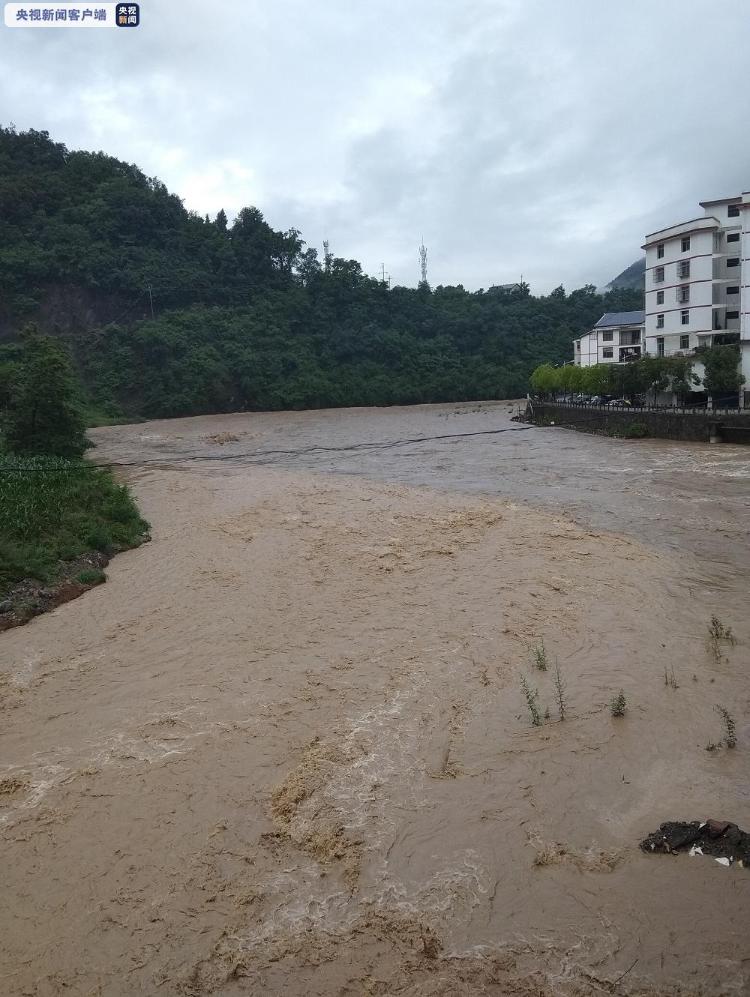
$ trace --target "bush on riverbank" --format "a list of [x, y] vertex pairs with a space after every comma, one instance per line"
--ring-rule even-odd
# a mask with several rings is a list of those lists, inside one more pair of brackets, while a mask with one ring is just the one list
[[1, 455], [0, 460], [0, 520], [3, 524], [0, 534], [0, 599], [4, 598], [16, 582], [30, 578], [49, 583], [64, 575], [64, 565], [88, 552], [97, 551], [107, 555], [138, 545], [143, 540], [149, 526], [141, 517], [127, 489], [116, 483], [109, 472], [82, 461], [42, 456], [23, 456]]

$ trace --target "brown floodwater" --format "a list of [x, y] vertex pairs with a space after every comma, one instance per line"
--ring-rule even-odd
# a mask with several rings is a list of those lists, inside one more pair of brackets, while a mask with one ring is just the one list
[[[152, 526], [153, 541], [110, 562], [107, 584], [0, 638], [0, 829], [4, 846], [0, 992], [11, 994], [632, 994], [743, 994], [750, 983], [750, 871], [705, 857], [644, 855], [637, 843], [664, 820], [725, 818], [750, 829], [747, 571], [750, 523], [750, 449], [653, 441], [620, 441], [512, 423], [507, 402], [469, 405], [201, 417], [95, 430], [95, 460], [118, 463]], [[737, 748], [726, 749], [716, 704], [726, 705], [737, 721]], [[520, 689], [522, 674], [537, 692], [541, 726], [533, 726]], [[732, 628], [736, 642], [707, 643], [711, 614]], [[613, 719], [608, 703], [623, 689], [626, 715]], [[549, 668], [537, 669], [531, 652], [543, 640]], [[562, 722], [555, 683], [556, 665], [564, 686]]]

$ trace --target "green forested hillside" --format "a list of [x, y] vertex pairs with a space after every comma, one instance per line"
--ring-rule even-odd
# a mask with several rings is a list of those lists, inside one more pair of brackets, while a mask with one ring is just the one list
[[[390, 288], [364, 275], [357, 261], [329, 257], [321, 261], [296, 230], [275, 232], [256, 208], [244, 208], [230, 225], [223, 211], [212, 221], [187, 211], [178, 197], [134, 167], [100, 153], [71, 152], [41, 132], [0, 129], [0, 380], [0, 403], [11, 388], [19, 332], [29, 321], [66, 341], [94, 410], [113, 416], [170, 416], [222, 411], [419, 402], [511, 397], [526, 392], [529, 374], [540, 362], [569, 360], [572, 339], [607, 311], [641, 307], [640, 293], [621, 289], [600, 297], [591, 285], [567, 294], [560, 288], [545, 297], [532, 297], [527, 287], [469, 292], [462, 287]], [[153, 320], [148, 287], [155, 303]]]

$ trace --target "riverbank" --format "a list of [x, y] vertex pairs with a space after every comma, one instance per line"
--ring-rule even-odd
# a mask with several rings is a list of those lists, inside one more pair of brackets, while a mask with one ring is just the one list
[[3, 525], [0, 535], [0, 631], [24, 624], [37, 615], [77, 597], [105, 580], [103, 570], [114, 553], [137, 546], [148, 538], [148, 525], [141, 517], [126, 488], [115, 481], [109, 472], [84, 461], [45, 457], [27, 457], [0, 455], [0, 519]]
[[[434, 409], [217, 418], [97, 430], [100, 459], [119, 459], [134, 449], [161, 462], [130, 471], [130, 486], [153, 527], [153, 542], [114, 559], [108, 584], [4, 637], [1, 831], [6, 856], [0, 956], [6, 991], [192, 994], [380, 992], [426, 995], [470, 992], [592, 995], [608, 990], [651, 995], [741, 992], [748, 982], [743, 927], [750, 912], [749, 875], [707, 859], [646, 856], [637, 845], [664, 820], [712, 816], [750, 825], [745, 773], [749, 746], [743, 658], [750, 636], [744, 592], [725, 561], [719, 576], [689, 548], [670, 550], [497, 496], [450, 493], [425, 486], [481, 473], [501, 485], [510, 476], [559, 465], [560, 435], [550, 430], [454, 438], [498, 424], [497, 412]], [[705, 751], [722, 737], [716, 702], [736, 714], [737, 748]], [[733, 629], [737, 642], [712, 653], [706, 628], [714, 612]], [[521, 674], [538, 693], [542, 724], [533, 727], [521, 690]], [[290, 460], [338, 460], [339, 474], [288, 469]], [[414, 476], [417, 485], [367, 480], [360, 460], [384, 473]], [[398, 453], [393, 440], [441, 434], [449, 438]], [[312, 454], [319, 430], [332, 447], [356, 441], [359, 450]], [[538, 502], [566, 494], [533, 471]], [[250, 451], [284, 462], [276, 467], [242, 464]], [[563, 677], [566, 714], [560, 721], [554, 664]], [[612, 717], [609, 703], [622, 688], [627, 706], [623, 717]], [[707, 467], [707, 490], [719, 500], [720, 471]], [[540, 640], [549, 660], [547, 672], [533, 662]], [[363, 440], [391, 442], [370, 457]], [[608, 477], [600, 457], [599, 488]]]
[[616, 408], [535, 401], [527, 406], [524, 420], [539, 426], [559, 426], [599, 435], [633, 439], [650, 437], [692, 442], [750, 444], [750, 412], [700, 410], [700, 411], [636, 408]]

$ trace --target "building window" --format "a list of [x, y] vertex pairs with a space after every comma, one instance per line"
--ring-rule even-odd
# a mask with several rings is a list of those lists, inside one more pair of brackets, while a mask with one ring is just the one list
[[689, 236], [687, 237], [683, 237], [681, 243], [681, 251], [686, 252], [690, 250], [690, 243], [691, 241]]
[[727, 321], [739, 319], [739, 311], [726, 311], [726, 317]]
[[602, 334], [602, 342], [613, 342], [613, 331], [604, 331]]
[[681, 310], [681, 325], [689, 325], [689, 310]]
[[580, 351], [580, 341], [576, 341], [575, 343], [575, 347], [576, 351]]
[[727, 267], [729, 268], [738, 267], [740, 264], [740, 258], [727, 258]]
[[665, 355], [665, 341], [663, 337], [657, 337], [656, 343], [657, 351], [657, 356], [662, 357]]
[[689, 349], [690, 345], [690, 339], [689, 335], [680, 335], [680, 349], [685, 350]]
[[677, 290], [677, 301], [681, 304], [688, 303], [690, 299], [690, 285], [681, 285]]
[[657, 245], [657, 258], [661, 259], [664, 257], [665, 247], [663, 243]]
[[657, 317], [657, 322], [656, 324], [658, 329], [664, 328], [664, 314], [658, 314]]
[[740, 213], [739, 205], [729, 205], [727, 211], [728, 217], [739, 217]]
[[664, 281], [664, 266], [659, 266], [654, 269], [653, 275], [653, 279], [655, 283], [660, 283]]
[[681, 279], [690, 278], [690, 260], [686, 261], [680, 261], [678, 268], [678, 277]]
[[657, 304], [660, 305], [664, 303], [664, 292], [665, 291], [661, 290], [657, 292], [656, 301]]
[[739, 294], [740, 290], [740, 286], [728, 286], [726, 290], [727, 295], [734, 295]]
[[602, 349], [602, 355], [604, 359], [609, 359], [613, 358], [613, 347], [607, 347]]
[[740, 238], [740, 233], [728, 233], [727, 236], [727, 243], [739, 242]]

